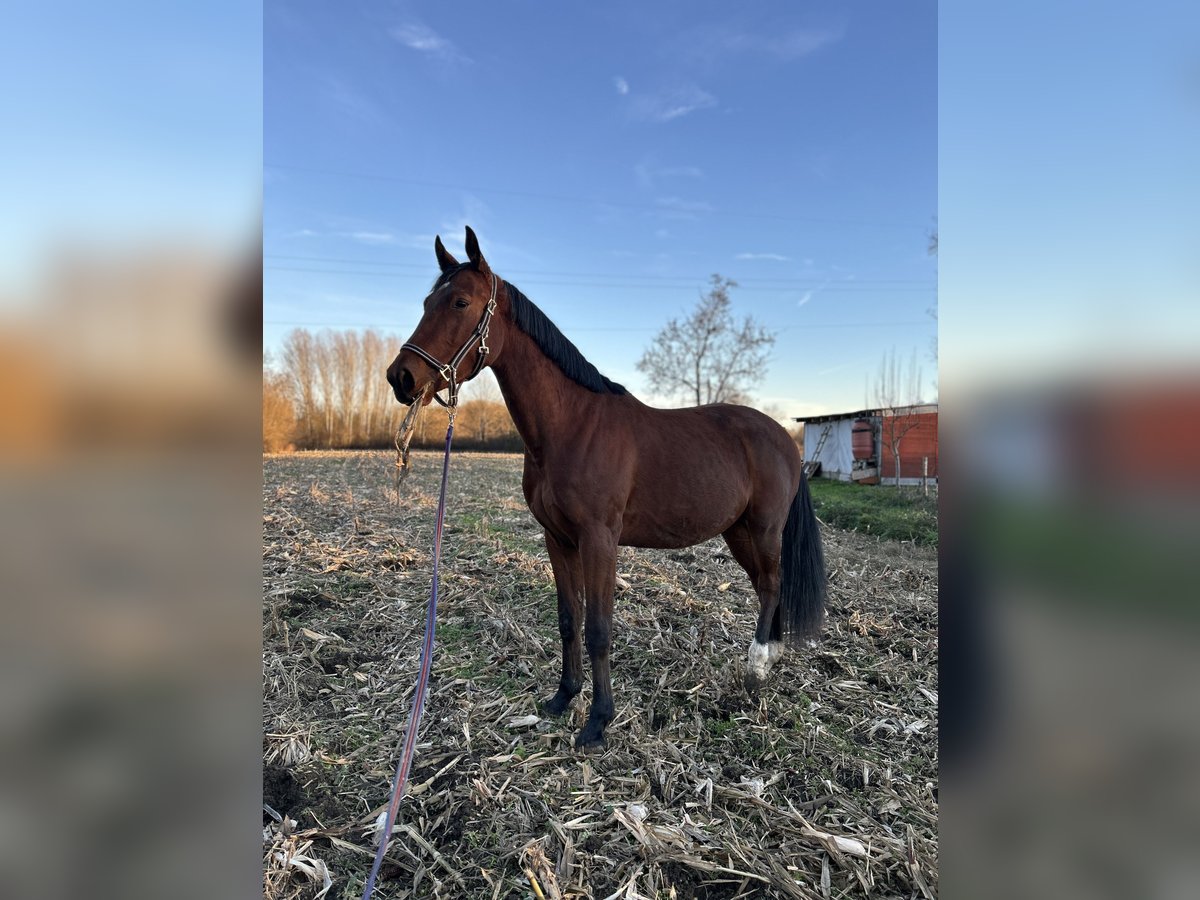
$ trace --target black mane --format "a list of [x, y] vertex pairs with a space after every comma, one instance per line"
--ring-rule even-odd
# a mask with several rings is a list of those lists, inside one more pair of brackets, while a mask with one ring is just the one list
[[509, 282], [503, 281], [509, 297], [513, 320], [519, 329], [532, 338], [539, 348], [569, 379], [595, 393], [622, 395], [627, 393], [625, 388], [602, 375], [562, 333], [538, 307]]

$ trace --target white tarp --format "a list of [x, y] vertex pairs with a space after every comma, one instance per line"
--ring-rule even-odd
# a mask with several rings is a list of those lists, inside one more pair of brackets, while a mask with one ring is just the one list
[[[806, 461], [818, 460], [822, 463], [819, 477], [835, 478], [841, 480], [849, 480], [853, 465], [852, 432], [854, 417], [824, 422], [806, 423], [804, 431], [804, 455]], [[821, 440], [822, 433], [826, 428], [830, 429], [818, 456], [816, 449]]]

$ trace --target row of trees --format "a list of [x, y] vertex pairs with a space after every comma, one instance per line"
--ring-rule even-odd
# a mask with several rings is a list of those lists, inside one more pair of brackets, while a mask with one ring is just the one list
[[[368, 329], [364, 331], [321, 331], [315, 334], [305, 329], [295, 329], [286, 336], [278, 360], [265, 359], [263, 381], [263, 449], [273, 451], [290, 448], [323, 449], [391, 446], [396, 428], [406, 409], [398, 404], [385, 377], [386, 368], [398, 353], [403, 339]], [[460, 446], [499, 449], [520, 449], [520, 441], [493, 377], [487, 371], [465, 387], [456, 422], [456, 441]], [[417, 419], [413, 442], [415, 446], [434, 446], [443, 439], [447, 420], [445, 411], [435, 404], [425, 408]]]

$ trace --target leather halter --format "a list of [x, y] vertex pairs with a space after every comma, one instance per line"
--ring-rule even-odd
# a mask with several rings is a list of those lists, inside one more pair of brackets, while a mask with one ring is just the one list
[[487, 344], [490, 322], [496, 308], [497, 276], [491, 272], [491, 293], [483, 315], [470, 336], [448, 363], [443, 364], [430, 354], [410, 341], [402, 345], [401, 350], [410, 350], [429, 364], [448, 383], [448, 400], [443, 400], [436, 392], [431, 396], [443, 407], [453, 410], [457, 406], [459, 384], [456, 371], [475, 343], [479, 344], [475, 363], [469, 375], [463, 380], [468, 381], [475, 377], [483, 368], [490, 350]]

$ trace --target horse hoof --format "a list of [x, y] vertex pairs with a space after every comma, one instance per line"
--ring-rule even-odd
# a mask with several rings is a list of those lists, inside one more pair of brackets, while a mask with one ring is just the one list
[[557, 692], [554, 696], [545, 701], [541, 705], [541, 710], [545, 715], [557, 717], [563, 715], [567, 710], [570, 705], [573, 698], [567, 697]]
[[575, 746], [576, 750], [587, 753], [596, 752], [604, 749], [606, 743], [606, 739], [602, 731], [593, 731], [587, 727], [576, 736]]
[[744, 679], [744, 686], [747, 694], [752, 697], [757, 697], [765, 683], [765, 679], [752, 672], [746, 672]]

